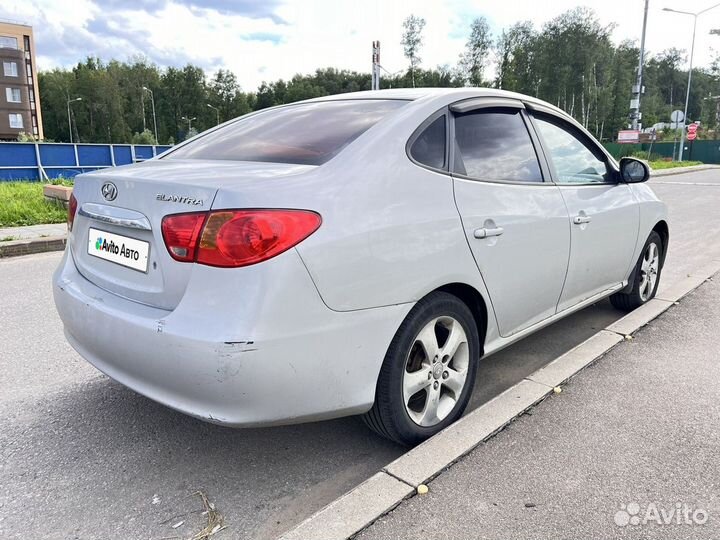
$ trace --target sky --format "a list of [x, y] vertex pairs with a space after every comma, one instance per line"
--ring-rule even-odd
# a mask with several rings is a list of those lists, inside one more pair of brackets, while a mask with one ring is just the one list
[[[0, 18], [33, 25], [39, 68], [70, 67], [89, 55], [126, 60], [140, 54], [161, 66], [182, 66], [189, 62], [200, 66], [209, 74], [220, 68], [232, 69], [245, 91], [255, 90], [262, 81], [291, 78], [295, 73], [310, 73], [321, 66], [370, 72], [372, 40], [381, 40], [381, 64], [390, 73], [398, 72], [407, 66], [400, 43], [403, 21], [411, 12], [425, 18], [424, 44], [420, 54], [424, 68], [456, 63], [465, 43], [473, 17], [484, 15], [496, 36], [505, 27], [522, 20], [530, 20], [537, 26], [569, 9], [581, 5], [594, 9], [603, 25], [614, 24], [613, 39], [618, 43], [626, 38], [639, 41], [645, 0], [508, 0], [501, 2], [494, 0], [185, 0], [1, 0]], [[650, 0], [646, 48], [651, 55], [671, 46], [690, 51], [693, 17], [662, 11], [664, 7], [696, 12], [711, 6], [718, 0]], [[720, 35], [709, 35], [710, 28], [720, 28], [720, 6], [698, 18], [694, 65], [709, 66], [714, 51], [720, 51]]]

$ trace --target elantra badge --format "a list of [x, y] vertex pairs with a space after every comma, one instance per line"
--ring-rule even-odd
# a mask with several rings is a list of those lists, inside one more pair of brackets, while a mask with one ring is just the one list
[[172, 202], [193, 205], [198, 206], [198, 205], [202, 206], [204, 200], [186, 196], [172, 195], [165, 194], [159, 193], [156, 196], [156, 200], [164, 202]]

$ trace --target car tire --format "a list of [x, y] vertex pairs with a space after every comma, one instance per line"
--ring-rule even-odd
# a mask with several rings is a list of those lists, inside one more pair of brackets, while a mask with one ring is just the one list
[[430, 294], [418, 302], [404, 320], [393, 339], [387, 352], [379, 375], [374, 405], [363, 417], [366, 424], [380, 435], [403, 445], [413, 446], [437, 433], [458, 419], [466, 408], [474, 385], [480, 348], [477, 324], [470, 309], [456, 296], [440, 291]]
[[659, 234], [653, 231], [647, 239], [635, 268], [632, 286], [628, 292], [614, 293], [609, 299], [615, 308], [625, 311], [632, 311], [654, 298], [659, 284], [662, 268], [664, 248], [662, 240]]

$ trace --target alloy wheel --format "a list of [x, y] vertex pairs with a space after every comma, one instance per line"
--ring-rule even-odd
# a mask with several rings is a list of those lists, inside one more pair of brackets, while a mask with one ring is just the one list
[[641, 273], [641, 279], [639, 289], [639, 295], [643, 302], [649, 300], [655, 288], [658, 277], [659, 266], [660, 258], [658, 245], [652, 242], [648, 244], [644, 254], [640, 269]]
[[406, 411], [413, 422], [424, 427], [430, 427], [439, 423], [452, 411], [459, 400], [467, 380], [469, 361], [468, 339], [465, 330], [457, 320], [448, 316], [434, 318], [424, 326], [415, 339], [408, 354], [403, 375], [403, 399]]

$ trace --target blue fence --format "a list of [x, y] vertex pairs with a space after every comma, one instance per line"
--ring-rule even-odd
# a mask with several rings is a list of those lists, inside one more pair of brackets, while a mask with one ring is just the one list
[[169, 149], [170, 146], [115, 144], [22, 143], [8, 142], [0, 144], [0, 181], [17, 180], [45, 180], [60, 177], [73, 177], [78, 174], [104, 168], [135, 163], [149, 159]]

